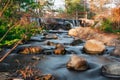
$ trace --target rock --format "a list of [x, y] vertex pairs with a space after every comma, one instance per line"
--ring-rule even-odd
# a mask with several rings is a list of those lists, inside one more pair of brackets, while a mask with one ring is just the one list
[[56, 44], [55, 48], [65, 48], [63, 44], [57, 43], [59, 44]]
[[82, 57], [76, 55], [72, 55], [70, 59], [69, 60], [66, 65], [68, 69], [74, 69], [72, 70], [82, 71], [87, 69], [88, 67], [88, 65], [86, 59]]
[[68, 33], [68, 35], [77, 37], [78, 35], [78, 33], [76, 29], [70, 29]]
[[84, 40], [94, 39], [102, 42], [108, 46], [114, 46], [115, 45], [115, 41], [113, 40], [117, 40], [118, 37], [119, 36], [111, 33], [112, 34], [108, 33], [110, 34], [106, 33], [104, 33], [98, 30], [99, 29], [95, 29], [88, 27], [76, 27], [78, 28], [70, 29], [68, 33], [71, 37], [72, 36], [77, 37]]
[[35, 80], [54, 80], [56, 79], [52, 76], [54, 75], [48, 74], [44, 74], [46, 75], [36, 76]]
[[84, 42], [80, 39], [77, 39], [73, 41], [70, 45], [75, 46], [76, 45], [78, 45]]
[[64, 48], [58, 48], [54, 50], [54, 54], [58, 55], [62, 54], [66, 54], [64, 53], [66, 52]]
[[54, 54], [60, 55], [61, 54], [65, 54], [66, 51], [64, 45], [62, 44], [57, 44], [55, 50], [54, 49]]
[[102, 42], [92, 39], [87, 41], [86, 42], [84, 46], [84, 50], [86, 53], [93, 54], [100, 54], [105, 50], [105, 46]]
[[25, 79], [17, 78], [13, 78], [13, 79], [10, 80], [23, 80]]
[[43, 50], [41, 47], [37, 46], [29, 46], [31, 47], [27, 47], [21, 48], [18, 52], [18, 53], [23, 54], [37, 54], [42, 52]]
[[35, 60], [40, 60], [41, 58], [37, 56], [33, 56], [32, 59]]
[[100, 29], [100, 28], [102, 25], [102, 21], [98, 21], [100, 22], [96, 23], [96, 26], [95, 24], [94, 28], [99, 29]]
[[49, 34], [44, 37], [47, 39], [58, 39], [58, 36], [55, 34]]
[[115, 56], [120, 57], [120, 41], [118, 41], [117, 40], [116, 45], [114, 49], [112, 53], [111, 51], [111, 55]]
[[55, 46], [57, 44], [53, 43], [55, 42], [47, 41], [47, 45], [51, 46]]
[[109, 64], [102, 66], [102, 71], [103, 75], [107, 77], [118, 78], [120, 79], [120, 63], [112, 63], [110, 64]]

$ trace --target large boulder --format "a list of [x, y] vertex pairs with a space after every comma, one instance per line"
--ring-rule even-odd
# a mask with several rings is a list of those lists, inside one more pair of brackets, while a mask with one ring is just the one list
[[72, 70], [82, 71], [87, 69], [88, 67], [88, 65], [86, 59], [82, 57], [78, 56], [74, 54], [74, 56], [73, 54], [69, 60], [66, 65], [68, 69], [74, 69]]
[[102, 42], [92, 39], [87, 41], [86, 42], [84, 46], [84, 50], [86, 53], [93, 54], [100, 54], [105, 50], [105, 46]]

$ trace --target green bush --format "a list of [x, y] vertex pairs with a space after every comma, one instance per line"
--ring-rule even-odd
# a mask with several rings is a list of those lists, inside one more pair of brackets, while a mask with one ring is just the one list
[[[33, 26], [32, 22], [31, 24], [24, 26], [18, 25], [11, 29], [5, 37], [0, 43], [0, 47], [7, 45], [8, 46], [12, 45], [19, 40], [25, 35], [27, 38], [24, 38], [28, 40], [30, 37], [38, 33], [41, 33], [41, 29], [40, 31], [37, 27], [33, 27]], [[6, 26], [6, 25], [0, 25], [0, 40], [7, 31], [8, 29]]]
[[106, 32], [115, 33], [119, 33], [120, 31], [119, 29], [115, 29], [114, 27], [116, 26], [113, 26], [113, 24], [111, 20], [109, 19], [104, 19], [102, 23], [102, 25], [100, 29]]

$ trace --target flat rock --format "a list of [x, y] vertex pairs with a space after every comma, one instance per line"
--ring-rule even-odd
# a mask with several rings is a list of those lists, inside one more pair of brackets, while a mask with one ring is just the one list
[[119, 78], [120, 80], [120, 63], [112, 63], [110, 64], [109, 64], [102, 66], [102, 72], [104, 76], [108, 77]]
[[92, 39], [87, 41], [86, 42], [84, 46], [84, 50], [86, 53], [93, 54], [100, 54], [105, 50], [105, 46], [102, 42]]

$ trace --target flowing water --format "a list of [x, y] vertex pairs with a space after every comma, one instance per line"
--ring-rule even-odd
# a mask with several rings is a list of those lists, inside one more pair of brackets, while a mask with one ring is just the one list
[[[67, 31], [61, 30], [51, 30], [46, 34], [55, 34], [59, 37], [57, 39], [47, 38], [45, 38], [45, 36], [41, 34], [39, 34], [35, 36], [32, 37], [31, 40], [24, 44], [18, 46], [16, 50], [11, 53], [4, 61], [0, 63], [0, 72], [1, 70], [0, 76], [0, 80], [6, 80], [3, 78], [7, 77], [4, 73], [4, 77], [2, 73], [3, 72], [11, 72], [15, 71], [20, 68], [22, 68], [25, 66], [30, 65], [34, 66], [40, 70], [43, 74], [51, 73], [56, 79], [57, 80], [120, 80], [120, 79], [108, 78], [103, 75], [101, 71], [101, 67], [106, 64], [110, 63], [119, 62], [120, 60], [120, 59], [112, 56], [110, 56], [110, 52], [115, 48], [113, 47], [106, 47], [106, 51], [101, 55], [92, 55], [86, 54], [83, 50], [84, 40], [83, 42], [73, 46], [69, 45], [74, 41], [74, 38], [69, 36], [68, 37]], [[89, 69], [88, 69], [85, 71], [79, 71], [69, 70], [66, 68], [66, 64], [73, 53], [83, 57], [88, 61]], [[27, 46], [40, 46], [44, 48], [44, 51], [47, 51], [51, 54], [45, 54], [29, 55], [25, 55], [19, 54], [17, 53], [20, 48], [22, 47], [26, 47]], [[60, 43], [64, 44], [65, 48], [67, 51], [65, 55], [57, 55], [53, 54], [53, 50], [55, 49], [55, 46], [50, 46], [46, 44], [47, 42], [48, 41], [55, 43]], [[41, 59], [39, 60], [33, 60], [32, 57], [34, 56], [41, 57]], [[4, 55], [4, 52], [3, 53]]]

